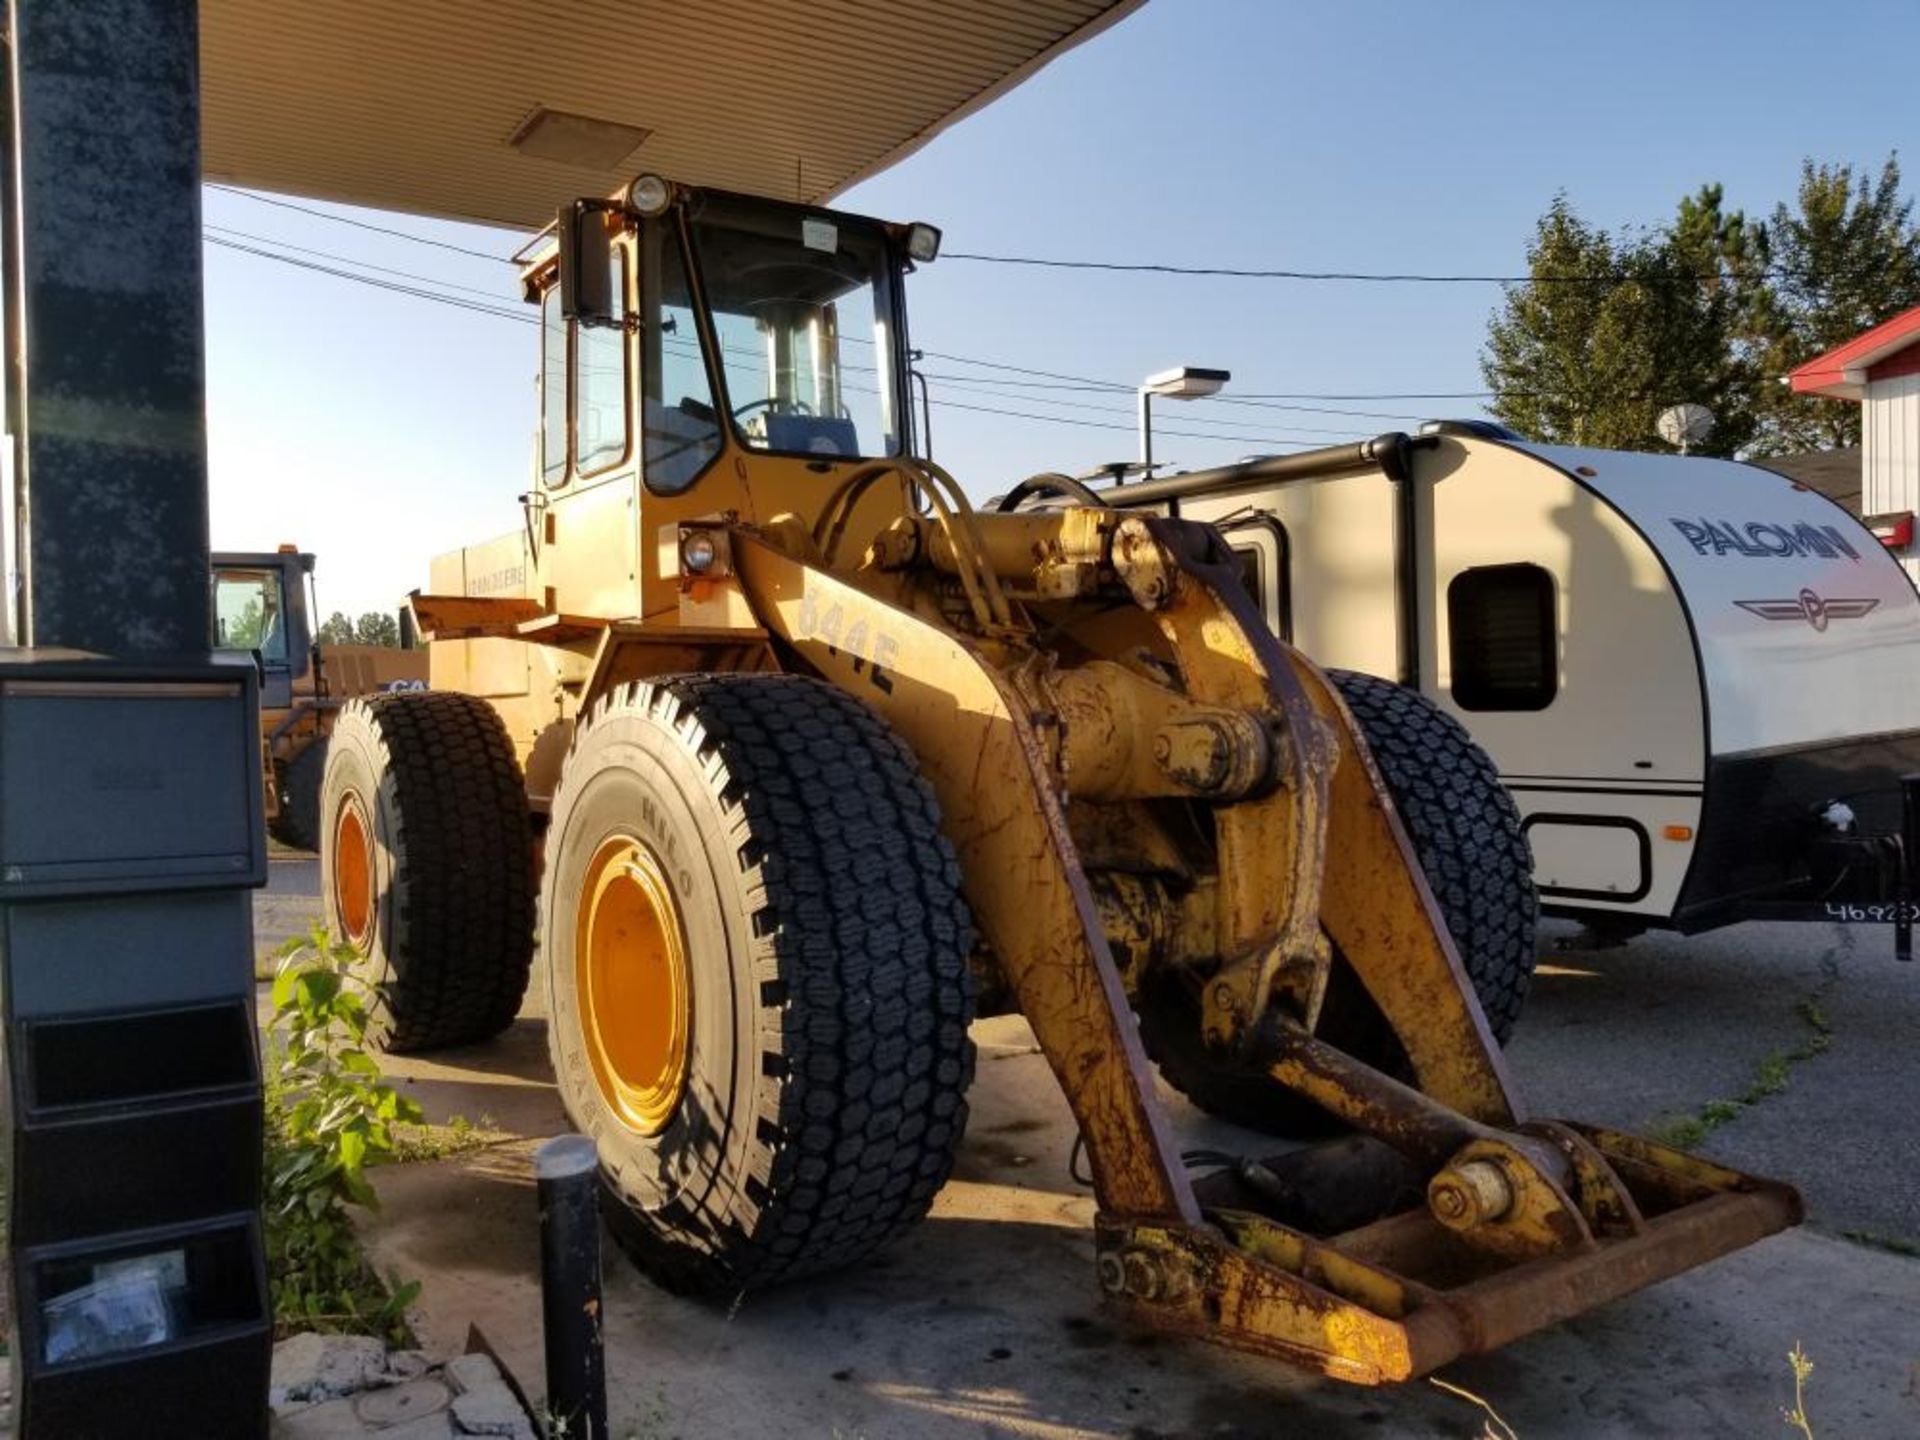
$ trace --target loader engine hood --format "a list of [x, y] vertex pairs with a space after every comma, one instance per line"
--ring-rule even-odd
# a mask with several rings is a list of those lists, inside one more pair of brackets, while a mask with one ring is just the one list
[[[1725, 755], [1920, 729], [1920, 599], [1903, 569], [1872, 534], [1837, 504], [1775, 472], [1734, 461], [1516, 443], [1605, 499], [1638, 528], [1663, 560], [1692, 626], [1708, 711], [1710, 752]], [[1577, 555], [1568, 584], [1580, 583]]]

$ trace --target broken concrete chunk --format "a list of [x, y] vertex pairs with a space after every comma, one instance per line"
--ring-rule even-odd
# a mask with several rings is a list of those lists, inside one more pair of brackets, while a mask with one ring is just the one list
[[379, 1380], [387, 1371], [385, 1346], [377, 1339], [361, 1336], [330, 1336], [304, 1332], [276, 1345], [272, 1358], [269, 1401], [276, 1410], [292, 1404], [315, 1404], [354, 1394]]
[[471, 1389], [453, 1399], [452, 1412], [458, 1431], [464, 1435], [509, 1437], [513, 1440], [538, 1440], [531, 1422], [517, 1400], [504, 1384], [497, 1381], [490, 1385]]
[[447, 1363], [444, 1370], [445, 1377], [461, 1392], [503, 1385], [503, 1380], [493, 1359], [486, 1354], [477, 1352], [458, 1356]]

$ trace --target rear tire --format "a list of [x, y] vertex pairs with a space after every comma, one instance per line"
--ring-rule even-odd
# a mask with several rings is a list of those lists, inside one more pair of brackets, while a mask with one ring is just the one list
[[527, 801], [513, 745], [497, 713], [483, 700], [449, 691], [359, 697], [341, 709], [328, 746], [321, 799], [322, 891], [329, 930], [365, 953], [376, 993], [370, 1031], [380, 1047], [401, 1054], [480, 1041], [505, 1030], [519, 1011], [531, 964], [534, 905], [533, 854]]
[[970, 921], [935, 800], [908, 748], [869, 709], [820, 681], [786, 675], [711, 675], [628, 685], [599, 702], [580, 724], [553, 800], [542, 901], [542, 953], [551, 993], [550, 1049], [570, 1119], [597, 1142], [613, 1231], [639, 1265], [671, 1289], [732, 1293], [852, 1263], [919, 1221], [948, 1176], [965, 1126], [971, 1068]]
[[[1537, 903], [1530, 852], [1517, 810], [1491, 760], [1459, 723], [1418, 692], [1373, 676], [1331, 669], [1326, 674], [1342, 694], [1384, 779], [1497, 1042], [1504, 1046], [1518, 1019], [1534, 968]], [[1207, 1113], [1268, 1133], [1301, 1136], [1324, 1134], [1340, 1127], [1324, 1110], [1273, 1081], [1235, 1071], [1203, 1044], [1199, 976], [1165, 972], [1147, 977], [1140, 1003], [1142, 1038], [1166, 1081]], [[1350, 967], [1336, 957], [1317, 1034], [1346, 1053], [1390, 1074], [1410, 1079], [1410, 1067], [1396, 1037]]]
[[280, 810], [271, 827], [274, 837], [282, 843], [296, 849], [316, 851], [320, 848], [321, 826], [321, 794], [329, 742], [324, 735], [316, 739], [281, 768], [280, 781], [282, 802]]

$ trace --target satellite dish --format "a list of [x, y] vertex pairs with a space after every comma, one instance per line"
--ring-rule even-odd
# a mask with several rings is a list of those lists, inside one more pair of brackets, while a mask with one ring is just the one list
[[1705, 440], [1711, 434], [1716, 418], [1707, 407], [1694, 403], [1684, 403], [1664, 409], [1657, 418], [1656, 429], [1661, 438], [1684, 454], [1689, 453], [1691, 447]]

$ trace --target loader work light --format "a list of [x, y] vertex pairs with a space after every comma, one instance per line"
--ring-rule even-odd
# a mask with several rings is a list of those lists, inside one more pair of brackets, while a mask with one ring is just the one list
[[649, 218], [656, 217], [667, 209], [672, 199], [672, 186], [661, 176], [654, 174], [645, 174], [636, 178], [630, 185], [628, 191], [628, 202], [641, 216]]
[[684, 570], [694, 574], [703, 574], [713, 568], [718, 555], [718, 549], [712, 533], [702, 531], [684, 533], [681, 544], [681, 559]]
[[923, 222], [914, 222], [908, 230], [907, 250], [911, 259], [920, 264], [931, 264], [938, 256], [942, 235], [939, 229]]

